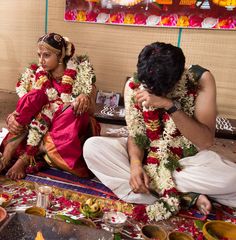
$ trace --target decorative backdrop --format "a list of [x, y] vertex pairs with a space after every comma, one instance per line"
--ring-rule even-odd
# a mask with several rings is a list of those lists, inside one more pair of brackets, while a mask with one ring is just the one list
[[227, 29], [236, 30], [236, 0], [66, 0], [65, 15], [64, 17], [66, 21], [72, 21], [111, 24], [116, 24], [138, 26], [161, 27], [175, 27], [217, 29]]

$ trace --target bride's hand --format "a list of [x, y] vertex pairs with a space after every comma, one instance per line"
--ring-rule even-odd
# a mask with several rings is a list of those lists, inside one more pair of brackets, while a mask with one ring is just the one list
[[74, 100], [76, 101], [72, 102], [72, 107], [74, 111], [75, 114], [78, 115], [83, 114], [81, 113], [87, 112], [90, 106], [90, 99], [87, 95], [83, 94], [81, 94]]
[[20, 115], [16, 112], [12, 112], [14, 113], [9, 114], [6, 121], [7, 127], [10, 133], [12, 134], [19, 135], [23, 133], [25, 129], [25, 127], [19, 124], [16, 120], [16, 116]]

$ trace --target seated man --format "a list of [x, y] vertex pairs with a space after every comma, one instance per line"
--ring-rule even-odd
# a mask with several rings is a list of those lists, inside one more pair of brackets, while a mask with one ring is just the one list
[[120, 138], [92, 137], [84, 144], [84, 155], [87, 165], [94, 174], [121, 199], [128, 202], [150, 204], [145, 208], [150, 220], [160, 220], [165, 219], [178, 212], [180, 208], [180, 196], [185, 196], [187, 192], [193, 197], [190, 204], [195, 204], [205, 215], [211, 211], [211, 204], [206, 196], [231, 207], [236, 207], [236, 164], [221, 158], [218, 154], [207, 149], [213, 144], [214, 139], [216, 112], [216, 90], [214, 78], [209, 71], [197, 65], [193, 65], [189, 69], [185, 69], [185, 57], [181, 49], [170, 44], [158, 42], [145, 46], [139, 55], [137, 66], [137, 74], [126, 83], [125, 95], [126, 120], [129, 132], [129, 138]]

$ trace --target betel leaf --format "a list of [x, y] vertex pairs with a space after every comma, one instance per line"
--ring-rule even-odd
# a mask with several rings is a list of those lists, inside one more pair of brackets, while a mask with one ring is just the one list
[[194, 224], [199, 230], [202, 230], [205, 223], [205, 222], [200, 220], [196, 220], [195, 219]]
[[71, 223], [79, 225], [85, 225], [82, 221], [77, 219], [76, 221], [76, 219], [72, 219], [71, 217], [64, 215], [59, 215], [61, 214], [55, 216], [57, 217], [55, 218], [60, 219], [68, 223]]

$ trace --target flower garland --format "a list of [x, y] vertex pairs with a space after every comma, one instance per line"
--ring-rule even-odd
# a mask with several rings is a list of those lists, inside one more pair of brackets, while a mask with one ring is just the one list
[[[150, 188], [156, 191], [160, 197], [154, 204], [146, 207], [146, 213], [149, 219], [158, 221], [169, 218], [172, 215], [178, 212], [180, 203], [178, 194], [179, 195], [172, 177], [172, 172], [175, 170], [180, 171], [181, 167], [178, 160], [182, 158], [196, 153], [196, 149], [194, 145], [180, 133], [176, 127], [174, 122], [167, 112], [161, 109], [150, 107], [151, 108], [139, 107], [135, 102], [135, 93], [134, 89], [144, 89], [143, 85], [134, 77], [130, 80], [127, 92], [127, 97], [125, 101], [127, 109], [126, 114], [126, 119], [130, 136], [134, 138], [135, 142], [139, 147], [147, 149], [148, 153], [144, 168], [150, 179]], [[192, 116], [194, 112], [194, 102], [197, 92], [197, 84], [192, 72], [190, 70], [186, 70], [172, 92], [167, 97], [178, 100], [181, 104], [183, 111], [190, 116]]]
[[72, 91], [72, 97], [74, 98], [78, 96], [81, 93], [88, 95], [90, 95], [92, 91], [92, 84], [96, 82], [96, 77], [94, 73], [94, 70], [87, 56], [85, 55], [81, 55], [76, 58], [77, 63], [78, 61], [77, 69], [77, 73], [76, 80], [74, 83]]
[[78, 95], [82, 93], [88, 95], [92, 92], [92, 85], [95, 81], [95, 75], [91, 64], [87, 56], [81, 56], [76, 59], [71, 59], [68, 63], [61, 80], [60, 89], [59, 93], [52, 85], [52, 80], [49, 76], [47, 71], [44, 71], [42, 67], [35, 64], [31, 64], [21, 76], [17, 84], [16, 91], [19, 97], [23, 96], [31, 90], [36, 89], [42, 89], [46, 94], [48, 98], [48, 104], [42, 107], [41, 112], [32, 121], [29, 125], [29, 131], [27, 140], [26, 153], [27, 155], [32, 156], [31, 163], [34, 162], [33, 156], [35, 156], [38, 150], [38, 147], [43, 137], [47, 132], [50, 126], [54, 113], [58, 110], [59, 106], [65, 103], [69, 103], [73, 101]]

